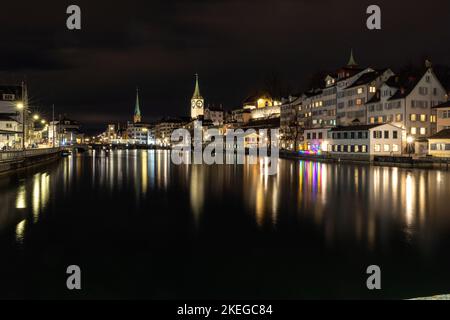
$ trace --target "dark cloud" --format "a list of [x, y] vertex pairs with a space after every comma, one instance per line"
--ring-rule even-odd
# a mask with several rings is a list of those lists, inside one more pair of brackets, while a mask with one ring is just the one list
[[[34, 101], [44, 107], [55, 103], [59, 111], [81, 119], [89, 126], [129, 119], [133, 109], [135, 86], [141, 87], [143, 117], [149, 120], [164, 115], [188, 114], [190, 97], [193, 89], [193, 73], [200, 73], [202, 92], [208, 102], [235, 108], [251, 90], [263, 85], [267, 75], [276, 73], [295, 89], [300, 89], [316, 70], [331, 70], [345, 63], [351, 46], [355, 49], [356, 58], [361, 65], [394, 66], [417, 60], [425, 54], [430, 55], [436, 63], [450, 64], [449, 28], [450, 4], [445, 0], [431, 0], [426, 2], [396, 1], [381, 0], [383, 30], [370, 32], [365, 28], [366, 8], [373, 2], [364, 0], [320, 1], [299, 1], [289, 0], [267, 1], [236, 0], [222, 1], [92, 1], [80, 0], [75, 2], [42, 0], [33, 2], [9, 2], [1, 5], [3, 14], [0, 24], [1, 49], [0, 54], [0, 69], [19, 78], [26, 75]], [[74, 2], [82, 8], [82, 30], [78, 32], [69, 31], [65, 28], [66, 8]]]

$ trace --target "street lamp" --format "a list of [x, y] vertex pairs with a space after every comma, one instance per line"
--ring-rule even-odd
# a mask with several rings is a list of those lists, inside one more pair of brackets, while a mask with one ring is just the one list
[[22, 112], [22, 150], [25, 150], [25, 108], [23, 103], [22, 102], [18, 102], [16, 106], [18, 110], [21, 110]]
[[33, 119], [37, 121], [38, 119], [39, 121], [39, 117], [40, 118], [38, 114], [35, 114], [33, 117]]
[[415, 140], [413, 136], [408, 136], [406, 140], [407, 144], [407, 147], [409, 156], [411, 156], [413, 145], [413, 144]]

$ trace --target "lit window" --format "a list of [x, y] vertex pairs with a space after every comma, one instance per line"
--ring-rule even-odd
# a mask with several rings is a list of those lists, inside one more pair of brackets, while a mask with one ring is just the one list
[[368, 146], [364, 145], [362, 147], [362, 152], [365, 153], [367, 152], [367, 147]]
[[356, 105], [361, 105], [362, 103], [362, 99], [356, 99]]
[[355, 145], [354, 148], [354, 152], [356, 153], [360, 152], [360, 147], [357, 145]]
[[426, 135], [426, 128], [420, 128], [420, 134], [422, 135]]
[[357, 92], [358, 94], [362, 94], [363, 92], [363, 88], [358, 88]]
[[421, 114], [420, 117], [420, 121], [422, 122], [426, 122], [427, 120], [427, 115], [425, 114]]
[[390, 145], [388, 144], [384, 144], [384, 152], [389, 152], [390, 150]]
[[417, 135], [417, 128], [415, 127], [411, 127], [411, 134], [415, 135], [416, 133]]
[[430, 118], [430, 122], [432, 123], [436, 123], [436, 116], [435, 115], [431, 115]]
[[417, 115], [415, 114], [411, 114], [410, 116], [410, 120], [413, 121], [417, 121]]
[[380, 152], [381, 150], [381, 145], [379, 144], [375, 144], [374, 150], [376, 151], [374, 152]]
[[378, 123], [383, 123], [383, 117], [381, 116], [379, 116], [377, 120]]
[[393, 144], [392, 147], [392, 151], [395, 152], [399, 152], [399, 145], [395, 144]]
[[370, 117], [370, 123], [373, 124], [375, 123], [375, 118], [374, 117]]

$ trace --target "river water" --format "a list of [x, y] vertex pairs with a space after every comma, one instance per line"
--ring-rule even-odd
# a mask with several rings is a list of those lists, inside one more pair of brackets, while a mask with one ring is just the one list
[[[112, 151], [110, 156], [97, 152], [73, 155], [46, 166], [0, 177], [0, 298], [112, 298], [193, 299], [224, 298], [231, 299], [406, 298], [450, 292], [450, 173], [445, 171], [406, 169], [360, 165], [318, 163], [306, 161], [278, 160], [278, 175], [266, 175], [259, 165], [173, 165], [168, 151]], [[69, 291], [66, 287], [66, 267], [77, 264], [82, 270], [82, 291]], [[369, 291], [366, 286], [368, 265], [378, 265], [381, 269], [381, 290]]]

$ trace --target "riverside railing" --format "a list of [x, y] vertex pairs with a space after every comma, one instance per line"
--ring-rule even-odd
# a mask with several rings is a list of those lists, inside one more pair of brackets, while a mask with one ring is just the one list
[[58, 148], [39, 148], [37, 149], [26, 149], [24, 152], [23, 150], [19, 151], [0, 151], [0, 162], [13, 161], [18, 160], [22, 160], [26, 158], [31, 157], [49, 154], [55, 153], [60, 151], [62, 149]]

